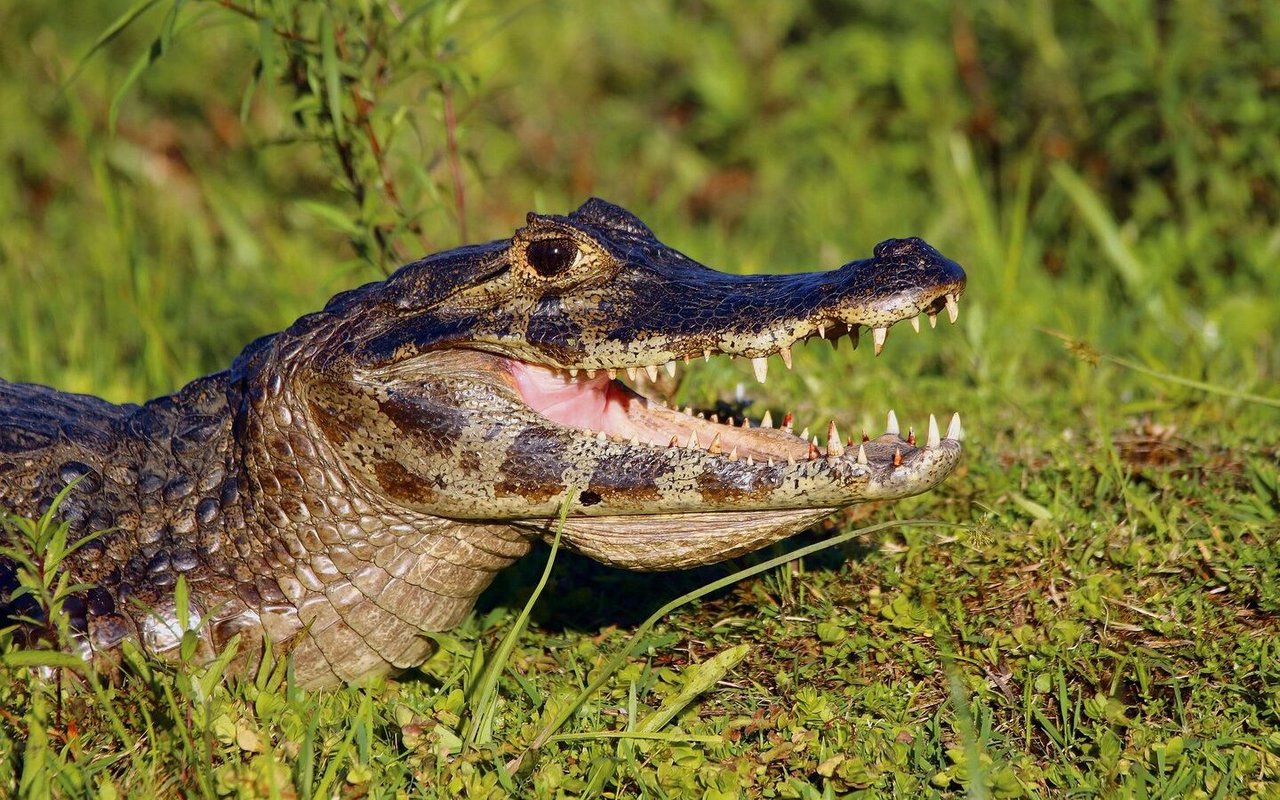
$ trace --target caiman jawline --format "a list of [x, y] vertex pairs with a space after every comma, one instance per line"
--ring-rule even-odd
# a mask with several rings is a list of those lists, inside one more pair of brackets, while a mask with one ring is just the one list
[[[691, 448], [731, 460], [752, 460], [771, 465], [774, 461], [793, 463], [817, 459], [848, 459], [858, 464], [879, 463], [882, 467], [899, 468], [945, 440], [959, 441], [963, 435], [958, 412], [952, 416], [945, 437], [941, 436], [935, 416], [930, 415], [926, 442], [919, 448], [913, 429], [903, 438], [894, 411], [888, 411], [886, 431], [881, 437], [842, 440], [834, 419], [825, 428], [826, 447], [805, 427], [798, 435], [790, 413], [776, 427], [768, 410], [755, 422], [744, 417], [740, 425], [673, 407], [645, 396], [618, 379], [618, 369], [560, 369], [503, 357], [521, 400], [533, 411], [561, 426], [634, 446]], [[955, 295], [945, 294], [924, 309], [934, 325], [939, 311], [945, 308], [953, 324], [959, 315]], [[841, 334], [849, 335], [856, 348], [858, 325], [816, 325], [817, 335], [835, 342]], [[659, 367], [625, 368], [633, 383], [644, 373], [655, 381]], [[763, 383], [767, 375], [767, 356], [751, 358], [756, 378]], [[889, 325], [872, 329], [877, 355], [881, 352]], [[787, 369], [793, 368], [790, 344], [776, 349]], [[663, 367], [674, 377], [677, 363], [669, 360]], [[908, 318], [919, 333], [919, 314]]]

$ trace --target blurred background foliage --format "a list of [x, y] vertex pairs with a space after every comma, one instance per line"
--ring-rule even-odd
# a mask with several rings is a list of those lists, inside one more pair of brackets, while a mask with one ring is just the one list
[[[1188, 376], [1256, 387], [1276, 377], [1280, 246], [1280, 14], [1273, 3], [1133, 0], [1116, 3], [883, 1], [797, 3], [649, 0], [633, 3], [526, 2], [321, 3], [228, 1], [136, 4], [82, 3], [66, 8], [20, 2], [0, 8], [0, 101], [9, 112], [0, 128], [0, 286], [8, 312], [0, 317], [0, 374], [136, 401], [225, 365], [247, 341], [321, 305], [329, 295], [433, 250], [509, 234], [528, 210], [565, 212], [594, 193], [636, 210], [668, 242], [715, 266], [748, 271], [828, 267], [859, 256], [888, 236], [923, 235], [971, 271], [963, 344], [945, 336], [942, 355], [979, 386], [1018, 396], [1072, 366], [1042, 325]], [[914, 345], [900, 342], [895, 360], [908, 375], [917, 366]]]

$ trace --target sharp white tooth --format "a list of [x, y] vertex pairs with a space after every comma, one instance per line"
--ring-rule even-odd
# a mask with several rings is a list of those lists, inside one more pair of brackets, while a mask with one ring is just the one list
[[590, 369], [586, 370], [587, 379], [593, 379], [596, 377], [597, 371], [596, 369]]
[[644, 367], [645, 371], [651, 382], [656, 382], [658, 378], [658, 367], [655, 365], [651, 365]]
[[691, 407], [687, 406], [683, 409], [683, 413], [686, 415], [692, 416], [693, 415], [693, 411]]
[[940, 442], [940, 436], [937, 421], [934, 415], [930, 414], [929, 420], [928, 435], [926, 444], [926, 448], [934, 448], [939, 446]]
[[578, 368], [571, 368], [568, 370], [570, 377], [575, 378], [577, 377], [579, 370]]
[[809, 440], [809, 429], [806, 427], [804, 427], [800, 435], [800, 439]]
[[612, 380], [617, 378], [618, 373], [616, 369], [611, 368], [607, 370], [608, 374], [608, 377]]
[[817, 327], [818, 334], [820, 338], [825, 338], [825, 324], [819, 323]]
[[691, 449], [695, 449], [699, 448], [699, 444], [696, 432], [691, 432], [690, 436], [687, 443], [686, 447]]
[[754, 462], [753, 458], [749, 453], [746, 458], [746, 462], [748, 466], [754, 466]]
[[677, 366], [676, 361], [672, 360], [667, 362], [665, 366], [666, 370], [670, 377], [675, 378], [677, 374]]
[[704, 349], [704, 362], [709, 361], [709, 360], [713, 352], [709, 349]]
[[830, 421], [827, 433], [828, 439], [827, 450], [826, 450], [828, 458], [838, 458], [843, 454], [844, 449], [835, 421]]
[[910, 323], [915, 333], [920, 333], [920, 323], [918, 315], [910, 318]]
[[872, 329], [874, 347], [874, 351], [877, 356], [881, 353], [888, 333], [888, 327], [876, 327]]
[[731, 451], [728, 456], [728, 461], [736, 461], [738, 457], [737, 452], [738, 454], [737, 447], [734, 447]]
[[956, 296], [948, 293], [945, 297], [945, 303], [950, 322], [953, 324], [958, 320], [958, 304]]
[[960, 415], [956, 411], [951, 418], [945, 438], [958, 441], [963, 437]]
[[712, 413], [709, 420], [713, 423], [719, 424], [720, 420], [718, 414]]
[[937, 312], [929, 312], [927, 315], [931, 329], [936, 328], [938, 315]]
[[627, 367], [626, 372], [630, 380], [634, 383], [638, 378], [639, 372], [638, 368], [634, 367]]
[[605, 443], [608, 439], [606, 434], [602, 429], [597, 435], [597, 441], [601, 443]]
[[779, 352], [787, 370], [792, 370], [792, 353], [790, 347], [782, 347]]
[[630, 440], [630, 445], [634, 447], [639, 445], [639, 440], [638, 435], [633, 434]]
[[707, 446], [707, 452], [714, 455], [722, 452], [721, 443], [721, 438], [718, 432], [713, 438], [712, 442]]
[[766, 410], [761, 420], [760, 425], [761, 428], [773, 428], [773, 423], [770, 411]]
[[866, 455], [864, 446], [861, 444], [859, 444], [857, 458], [857, 463], [862, 465], [866, 465], [869, 463]]
[[758, 382], [762, 384], [766, 382], [768, 367], [768, 362], [767, 357], [757, 357], [752, 359], [752, 364], [755, 376]]
[[888, 413], [887, 418], [886, 433], [896, 436], [900, 435], [900, 429], [897, 417], [894, 411], [890, 410]]
[[771, 469], [774, 465], [774, 462], [771, 456], [767, 460], [767, 466], [771, 467]]

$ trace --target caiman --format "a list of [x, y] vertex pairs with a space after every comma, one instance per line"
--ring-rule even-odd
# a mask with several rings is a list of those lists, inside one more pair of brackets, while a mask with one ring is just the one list
[[[496, 573], [554, 532], [562, 503], [568, 506], [562, 541], [596, 560], [632, 570], [676, 570], [726, 560], [802, 530], [844, 505], [923, 493], [941, 481], [961, 459], [959, 417], [942, 437], [932, 416], [923, 442], [901, 434], [892, 412], [884, 435], [843, 441], [834, 421], [818, 436], [796, 435], [792, 419], [722, 420], [670, 408], [632, 388], [695, 359], [747, 357], [762, 383], [774, 355], [790, 368], [792, 345], [816, 337], [835, 341], [869, 328], [878, 355], [891, 324], [956, 315], [965, 272], [917, 237], [881, 242], [872, 256], [823, 273], [739, 276], [713, 271], [660, 242], [638, 218], [618, 207], [594, 198], [567, 216], [531, 214], [510, 239], [463, 247], [412, 262], [382, 281], [336, 295], [323, 309], [249, 345], [230, 367], [142, 405], [121, 405], [36, 385], [0, 382], [0, 507], [26, 517], [43, 515], [69, 486], [55, 513], [81, 545], [62, 564], [78, 590], [63, 605], [82, 656], [110, 663], [126, 638], [153, 654], [172, 655], [181, 640], [180, 619], [198, 631], [200, 658], [210, 658], [240, 634], [243, 654], [270, 643], [291, 654], [301, 686], [323, 687], [418, 665], [434, 646], [423, 633], [458, 625]], [[10, 620], [40, 613], [17, 590], [15, 563], [0, 559], [0, 599]], [[185, 575], [190, 608], [179, 615], [173, 590]]]

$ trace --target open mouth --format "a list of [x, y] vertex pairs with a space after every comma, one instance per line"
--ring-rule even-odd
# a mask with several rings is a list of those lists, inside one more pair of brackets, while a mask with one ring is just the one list
[[[891, 470], [915, 463], [932, 449], [954, 448], [963, 435], [959, 414], [953, 414], [944, 436], [934, 415], [930, 415], [923, 443], [910, 427], [903, 433], [893, 411], [888, 412], [885, 432], [874, 439], [861, 432], [855, 437], [843, 432], [834, 420], [810, 430], [788, 413], [776, 421], [767, 410], [759, 419], [725, 418], [674, 408], [647, 397], [621, 380], [623, 374], [635, 385], [646, 377], [653, 383], [665, 372], [674, 378], [682, 361], [686, 365], [699, 356], [708, 361], [712, 355], [744, 355], [708, 349], [657, 365], [612, 369], [560, 369], [509, 359], [506, 366], [525, 405], [556, 424], [605, 441], [627, 443], [634, 447], [679, 448], [702, 451], [706, 456], [769, 466], [821, 460], [831, 464]], [[757, 381], [766, 382], [770, 355], [778, 355], [787, 370], [792, 366], [792, 345], [816, 337], [835, 343], [848, 337], [856, 348], [862, 326], [870, 330], [877, 356], [882, 351], [890, 326], [906, 319], [918, 334], [921, 314], [933, 325], [944, 310], [953, 324], [958, 317], [957, 294], [941, 293], [909, 316], [874, 328], [838, 320], [816, 321], [791, 338], [782, 337], [769, 355], [749, 355]]]

